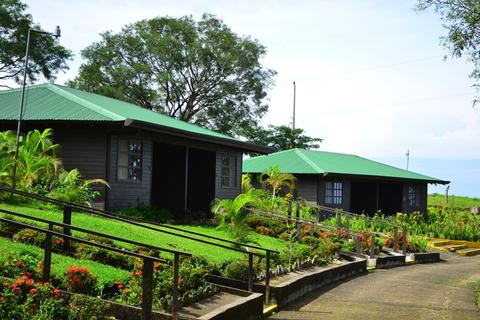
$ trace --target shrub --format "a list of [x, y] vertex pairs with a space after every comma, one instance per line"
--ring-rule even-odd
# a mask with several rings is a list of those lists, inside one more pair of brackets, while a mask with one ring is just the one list
[[12, 239], [16, 242], [26, 243], [31, 244], [38, 246], [42, 246], [45, 240], [45, 233], [27, 228], [23, 229], [22, 229], [15, 234], [13, 235]]
[[[248, 281], [249, 271], [249, 266], [248, 259], [242, 259], [233, 262], [226, 266], [224, 270], [224, 275], [225, 277], [239, 280], [244, 281]], [[254, 271], [253, 277], [256, 278], [256, 275], [260, 273], [262, 269], [262, 266], [259, 259], [254, 259], [253, 267]]]
[[65, 307], [65, 301], [61, 296], [59, 290], [54, 289], [54, 287], [47, 283], [36, 282], [27, 276], [22, 277], [8, 282], [4, 282], [0, 287], [0, 318], [3, 319], [34, 319], [38, 320], [57, 319], [67, 319], [68, 310]]
[[12, 278], [20, 276], [25, 276], [31, 279], [36, 280], [40, 280], [42, 275], [43, 267], [42, 261], [36, 256], [29, 253], [21, 253], [19, 256], [13, 257], [11, 259], [4, 262], [0, 269], [0, 275], [5, 277]]
[[97, 281], [96, 277], [92, 275], [86, 267], [80, 267], [72, 266], [67, 269], [65, 274], [66, 280], [65, 280], [68, 290], [75, 293], [81, 293], [85, 294], [96, 295], [97, 291]]
[[128, 217], [137, 218], [158, 222], [162, 223], [170, 221], [173, 217], [171, 211], [165, 208], [158, 208], [150, 207], [143, 205], [139, 205], [134, 208], [126, 208], [116, 211], [117, 214]]
[[97, 298], [83, 295], [76, 294], [71, 297], [68, 304], [69, 312], [68, 320], [92, 320], [105, 319], [105, 315], [109, 308], [108, 304], [101, 300]]

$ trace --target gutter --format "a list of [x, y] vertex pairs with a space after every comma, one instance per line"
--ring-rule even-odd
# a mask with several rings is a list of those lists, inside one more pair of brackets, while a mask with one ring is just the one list
[[258, 145], [238, 140], [212, 136], [204, 134], [194, 133], [170, 127], [132, 119], [126, 119], [124, 122], [124, 126], [146, 130], [175, 136], [199, 141], [212, 143], [235, 148], [240, 149], [243, 151], [264, 154], [272, 153], [274, 151], [272, 148]]

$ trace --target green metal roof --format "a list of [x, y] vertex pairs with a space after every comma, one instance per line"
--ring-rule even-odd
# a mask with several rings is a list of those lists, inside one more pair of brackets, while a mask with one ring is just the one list
[[424, 182], [445, 184], [450, 182], [441, 180], [370, 160], [355, 155], [329, 152], [298, 149], [289, 149], [291, 150], [281, 151], [267, 155], [250, 158], [243, 161], [243, 173], [260, 173], [265, 171], [268, 167], [278, 165], [281, 172], [296, 174], [319, 174], [326, 175], [330, 174], [341, 175], [354, 175], [378, 177], [424, 181]]
[[[33, 85], [26, 88], [25, 101], [24, 120], [42, 120], [81, 121], [101, 121], [114, 122], [137, 121], [153, 127], [157, 126], [196, 135], [225, 140], [241, 145], [245, 149], [257, 150], [264, 148], [243, 142], [227, 135], [222, 134], [152, 111], [133, 104], [92, 93], [54, 84], [47, 83], [38, 85]], [[0, 91], [0, 120], [17, 120], [20, 100], [21, 89]]]

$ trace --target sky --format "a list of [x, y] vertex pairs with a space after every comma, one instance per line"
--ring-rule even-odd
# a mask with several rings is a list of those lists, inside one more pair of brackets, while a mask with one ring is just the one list
[[[262, 124], [287, 125], [291, 123], [293, 99], [293, 80], [297, 83], [296, 126], [304, 129], [308, 135], [325, 139], [320, 150], [355, 154], [402, 167], [406, 165], [405, 151], [410, 150], [410, 169], [441, 179], [452, 181], [450, 192], [454, 194], [480, 197], [480, 188], [474, 184], [480, 180], [480, 110], [472, 107], [474, 94], [473, 83], [468, 76], [473, 66], [463, 59], [443, 59], [448, 53], [440, 44], [439, 38], [447, 33], [435, 12], [419, 12], [414, 11], [415, 1], [399, 0], [259, 1], [230, 1], [100, 0], [92, 1], [28, 0], [29, 12], [45, 30], [52, 30], [59, 24], [62, 29], [61, 43], [75, 53], [74, 60], [70, 62], [70, 70], [58, 75], [57, 83], [62, 84], [67, 80], [74, 78], [82, 61], [80, 50], [100, 39], [99, 34], [108, 30], [119, 32], [123, 25], [143, 19], [166, 15], [175, 17], [190, 15], [197, 19], [205, 12], [214, 14], [223, 20], [237, 34], [254, 38], [267, 47], [267, 54], [262, 60], [263, 65], [277, 71], [274, 87], [268, 93], [270, 111], [262, 120]], [[431, 186], [428, 192], [443, 192], [444, 186]]]

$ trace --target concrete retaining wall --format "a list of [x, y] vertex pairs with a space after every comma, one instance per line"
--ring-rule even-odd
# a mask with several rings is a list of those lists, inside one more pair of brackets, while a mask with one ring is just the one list
[[415, 253], [414, 255], [415, 259], [415, 263], [418, 264], [429, 263], [440, 262], [440, 253], [436, 252], [433, 252], [429, 253]]

